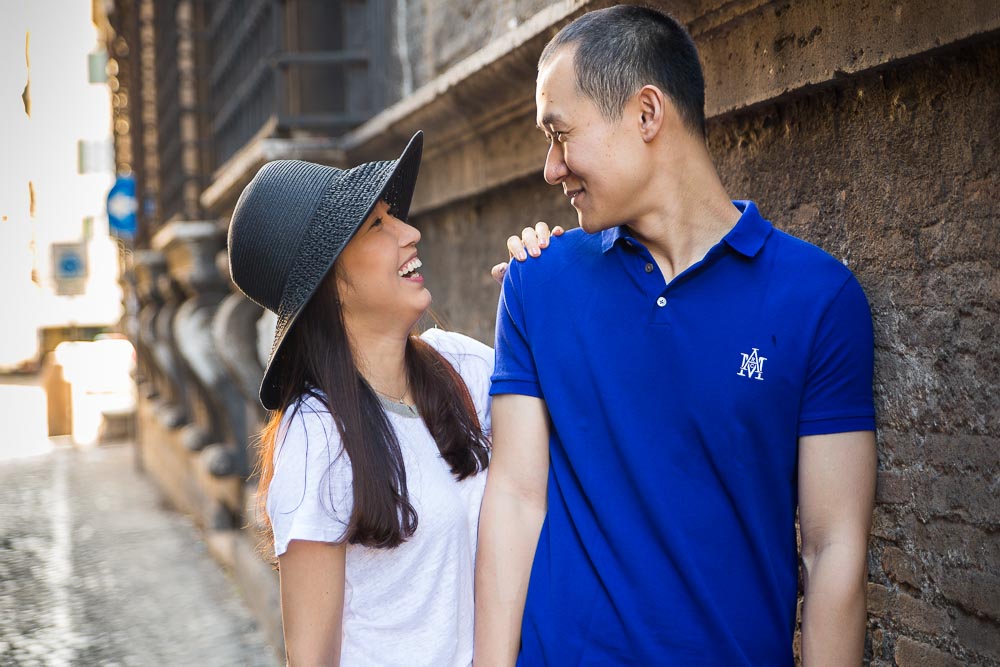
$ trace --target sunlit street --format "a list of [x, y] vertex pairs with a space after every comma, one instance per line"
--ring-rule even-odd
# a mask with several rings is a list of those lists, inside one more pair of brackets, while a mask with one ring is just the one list
[[0, 413], [8, 428], [0, 442], [0, 665], [273, 665], [274, 654], [257, 631], [236, 588], [210, 556], [195, 529], [184, 516], [165, 508], [150, 481], [136, 472], [134, 446], [129, 443], [83, 447], [73, 446], [67, 437], [48, 439], [45, 426], [45, 396], [34, 377], [0, 377]]

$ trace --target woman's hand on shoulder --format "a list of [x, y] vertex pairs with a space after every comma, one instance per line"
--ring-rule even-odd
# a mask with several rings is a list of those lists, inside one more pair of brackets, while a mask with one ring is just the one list
[[[506, 240], [510, 258], [525, 261], [528, 256], [537, 257], [541, 255], [542, 250], [548, 246], [551, 238], [564, 234], [564, 230], [560, 225], [550, 228], [546, 222], [540, 221], [533, 227], [525, 227], [522, 231], [520, 236], [512, 235]], [[503, 279], [508, 267], [508, 262], [503, 262], [494, 266], [491, 271], [491, 275], [498, 283], [502, 283]]]

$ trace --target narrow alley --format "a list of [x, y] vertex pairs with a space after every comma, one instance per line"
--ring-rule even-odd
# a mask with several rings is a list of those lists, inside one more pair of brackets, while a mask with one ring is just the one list
[[45, 434], [45, 394], [31, 379], [3, 378], [0, 383], [0, 406], [8, 435], [0, 440], [0, 665], [277, 665], [276, 656], [256, 628], [236, 588], [212, 558], [189, 519], [164, 507], [153, 484], [136, 469], [134, 451], [129, 443], [78, 449], [62, 438], [50, 439]]

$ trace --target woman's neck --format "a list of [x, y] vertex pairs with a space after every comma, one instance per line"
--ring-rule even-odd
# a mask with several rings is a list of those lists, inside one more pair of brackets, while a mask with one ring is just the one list
[[405, 358], [408, 333], [379, 331], [354, 330], [348, 325], [348, 331], [356, 363], [360, 372], [366, 380], [378, 393], [397, 402], [406, 400], [409, 396], [408, 377]]

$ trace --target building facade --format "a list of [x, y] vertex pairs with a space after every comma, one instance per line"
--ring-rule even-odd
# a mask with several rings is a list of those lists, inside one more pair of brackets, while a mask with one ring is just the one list
[[[170, 497], [205, 527], [214, 551], [238, 573], [266, 629], [280, 642], [274, 578], [253, 551], [253, 443], [264, 415], [255, 401], [263, 348], [269, 345], [268, 319], [229, 284], [224, 254], [226, 225], [238, 194], [262, 163], [272, 159], [299, 158], [340, 166], [394, 157], [417, 128], [426, 132], [424, 160], [410, 217], [423, 234], [421, 255], [438, 314], [449, 326], [491, 343], [498, 288], [488, 274], [509, 235], [538, 219], [573, 227], [575, 220], [560, 191], [543, 183], [541, 170], [546, 148], [534, 125], [534, 68], [543, 45], [563, 24], [607, 1], [344, 0], [116, 0], [98, 5], [117, 74], [113, 86], [117, 168], [135, 171], [142, 206], [130, 273], [138, 304], [143, 461]], [[867, 659], [873, 665], [1000, 665], [1000, 402], [1000, 224], [997, 120], [1000, 116], [1000, 9], [990, 1], [664, 0], [653, 2], [686, 24], [700, 49], [707, 86], [708, 144], [733, 198], [752, 198], [777, 226], [818, 245], [848, 264], [867, 291], [875, 322], [879, 465], [877, 504], [871, 541]]]

